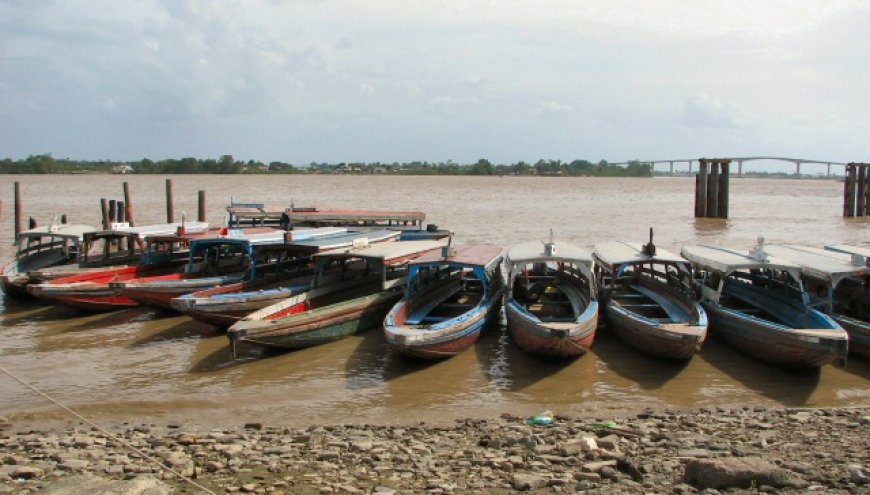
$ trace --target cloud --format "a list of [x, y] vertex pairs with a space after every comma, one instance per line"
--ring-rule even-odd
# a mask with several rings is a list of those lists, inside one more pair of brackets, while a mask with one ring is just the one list
[[682, 124], [692, 127], [702, 127], [736, 129], [743, 129], [755, 126], [758, 122], [758, 117], [748, 110], [737, 103], [703, 93], [699, 93], [688, 99], [682, 112], [680, 120]]

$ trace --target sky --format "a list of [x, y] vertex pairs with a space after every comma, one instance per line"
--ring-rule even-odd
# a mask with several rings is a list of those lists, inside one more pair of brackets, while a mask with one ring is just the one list
[[870, 2], [829, 0], [630, 1], [406, 0], [331, 1], [327, 0], [109, 0], [0, 0], [0, 159], [48, 153], [57, 158], [126, 160], [232, 156], [269, 163], [453, 161], [466, 164], [484, 157], [497, 164], [544, 159], [612, 161], [752, 156], [783, 156], [842, 162], [870, 160]]

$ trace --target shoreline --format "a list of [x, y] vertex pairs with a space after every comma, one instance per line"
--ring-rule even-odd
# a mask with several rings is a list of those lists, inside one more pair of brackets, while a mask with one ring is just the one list
[[[590, 416], [554, 416], [552, 426], [528, 425], [525, 417], [508, 414], [486, 418], [465, 418], [437, 423], [417, 422], [382, 424], [283, 425], [241, 421], [234, 425], [162, 421], [114, 424], [105, 429], [216, 493], [483, 493], [523, 491], [542, 493], [571, 493], [593, 489], [601, 493], [692, 493], [709, 488], [796, 493], [819, 491], [838, 493], [866, 493], [870, 479], [870, 406], [823, 408], [747, 407], [715, 407], [681, 411], [649, 409], [608, 419]], [[91, 490], [98, 480], [82, 477], [86, 473], [107, 480], [133, 480], [177, 492], [200, 491], [112, 441], [84, 422], [48, 423], [1, 418], [0, 425], [0, 483], [16, 491], [62, 489], [61, 494], [76, 487]]]

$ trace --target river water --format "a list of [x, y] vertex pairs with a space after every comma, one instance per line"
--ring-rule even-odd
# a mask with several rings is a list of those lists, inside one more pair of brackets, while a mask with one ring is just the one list
[[[574, 361], [548, 361], [524, 355], [508, 338], [502, 326], [492, 326], [473, 349], [446, 361], [422, 364], [391, 355], [377, 328], [328, 345], [289, 353], [245, 355], [232, 361], [225, 335], [204, 324], [143, 309], [89, 315], [62, 308], [5, 300], [0, 307], [0, 364], [46, 393], [90, 417], [107, 421], [199, 421], [210, 425], [254, 421], [308, 423], [441, 421], [459, 417], [496, 415], [505, 412], [524, 415], [549, 409], [559, 414], [608, 416], [653, 407], [681, 408], [742, 405], [841, 406], [870, 404], [870, 363], [852, 358], [844, 368], [828, 366], [813, 372], [784, 371], [755, 362], [710, 339], [699, 356], [683, 365], [646, 358], [601, 330], [590, 353]], [[870, 241], [870, 222], [842, 218], [842, 182], [815, 180], [731, 179], [730, 220], [693, 219], [693, 179], [346, 176], [174, 176], [175, 210], [196, 217], [197, 190], [207, 190], [209, 222], [222, 224], [228, 199], [286, 205], [375, 209], [424, 210], [430, 223], [455, 231], [455, 242], [489, 242], [504, 245], [547, 238], [550, 228], [558, 239], [588, 247], [607, 240], [645, 241], [650, 226], [655, 228], [657, 246], [677, 252], [682, 244], [709, 243], [749, 248], [760, 234], [769, 242], [816, 244]], [[130, 182], [137, 224], [165, 222], [165, 178], [156, 176], [96, 176], [0, 176], [0, 197], [4, 205], [0, 237], [0, 254], [5, 259], [13, 255], [12, 181], [20, 181], [25, 214], [46, 223], [52, 214], [67, 213], [71, 223], [99, 223], [99, 198], [122, 199], [122, 181]], [[65, 419], [63, 412], [7, 376], [0, 374], [0, 415], [35, 421]]]

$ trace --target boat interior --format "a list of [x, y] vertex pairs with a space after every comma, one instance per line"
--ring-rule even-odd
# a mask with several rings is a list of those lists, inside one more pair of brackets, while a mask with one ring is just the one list
[[471, 268], [447, 267], [421, 268], [413, 282], [411, 304], [404, 324], [425, 326], [435, 324], [458, 317], [481, 303], [486, 293], [483, 280], [478, 277]]
[[809, 314], [809, 308], [804, 302], [800, 285], [785, 273], [769, 270], [733, 271], [725, 280], [719, 299], [719, 306], [757, 318], [793, 328], [810, 328], [819, 326]]
[[[610, 301], [637, 315], [664, 323], [686, 322], [698, 318], [693, 306], [685, 302], [687, 294], [691, 294], [691, 281], [689, 273], [673, 264], [646, 264], [644, 265], [626, 265], [621, 268], [612, 284], [609, 294]], [[603, 283], [609, 282], [605, 276]]]
[[590, 302], [589, 281], [575, 266], [565, 263], [537, 263], [520, 268], [513, 280], [510, 297], [542, 322], [573, 322], [583, 313]]

